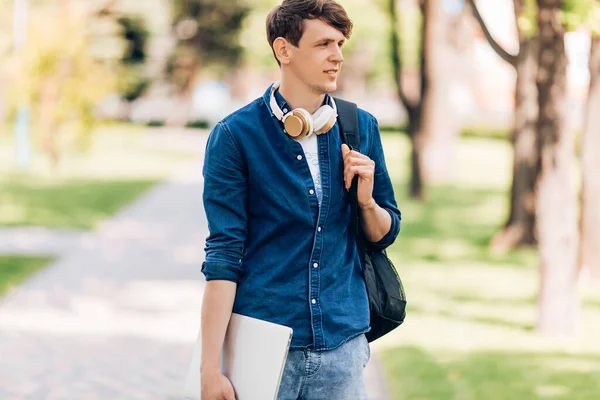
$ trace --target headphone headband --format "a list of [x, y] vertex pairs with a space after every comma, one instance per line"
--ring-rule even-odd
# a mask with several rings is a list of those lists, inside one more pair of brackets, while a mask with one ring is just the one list
[[[278, 120], [282, 121], [284, 116], [283, 112], [280, 108], [276, 100], [275, 95], [276, 90], [280, 88], [280, 81], [276, 81], [271, 87], [270, 96], [270, 107], [272, 112]], [[337, 116], [337, 108], [334, 100], [332, 96], [328, 96], [331, 103], [332, 108]]]

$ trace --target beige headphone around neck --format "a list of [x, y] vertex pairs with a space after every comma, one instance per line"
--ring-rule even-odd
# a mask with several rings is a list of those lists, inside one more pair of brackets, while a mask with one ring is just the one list
[[286, 134], [295, 140], [301, 140], [312, 135], [313, 133], [318, 135], [329, 131], [334, 126], [337, 119], [337, 110], [334, 99], [330, 97], [332, 106], [326, 104], [322, 106], [312, 115], [303, 108], [296, 108], [284, 114], [277, 103], [275, 96], [275, 92], [280, 86], [280, 82], [275, 82], [271, 88], [270, 97], [270, 106], [273, 113], [284, 125]]

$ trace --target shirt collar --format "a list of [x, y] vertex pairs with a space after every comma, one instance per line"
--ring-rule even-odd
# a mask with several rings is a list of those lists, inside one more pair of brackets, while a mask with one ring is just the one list
[[[292, 109], [287, 102], [277, 89], [274, 94], [276, 102], [282, 111], [284, 115]], [[272, 116], [276, 116], [271, 109], [270, 104], [270, 94], [273, 83], [267, 89], [263, 96], [263, 100], [264, 100]], [[322, 105], [331, 104], [330, 95], [326, 94]]]
[[282, 111], [284, 115], [291, 109], [287, 102], [280, 93], [279, 89], [274, 92], [275, 99], [278, 105]]

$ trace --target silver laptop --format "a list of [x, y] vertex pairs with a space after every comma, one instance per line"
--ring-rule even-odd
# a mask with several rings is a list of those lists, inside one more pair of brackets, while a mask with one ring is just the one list
[[[237, 400], [276, 400], [293, 332], [292, 328], [233, 313], [226, 334], [223, 348], [221, 368], [224, 375], [228, 377], [234, 388]], [[200, 400], [200, 388], [201, 330], [200, 330], [185, 386], [184, 399]]]

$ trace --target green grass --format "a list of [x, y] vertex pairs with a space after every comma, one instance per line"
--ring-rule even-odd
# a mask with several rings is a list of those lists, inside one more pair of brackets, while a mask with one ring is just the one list
[[99, 129], [92, 137], [89, 148], [82, 150], [72, 146], [65, 145], [58, 168], [54, 171], [50, 168], [48, 160], [40, 150], [34, 148], [30, 170], [25, 173], [16, 169], [14, 145], [9, 136], [4, 136], [0, 142], [0, 226], [38, 226], [61, 228], [91, 229], [139, 196], [174, 170], [182, 161], [190, 158], [190, 153], [157, 149], [147, 145], [143, 136], [144, 129], [136, 126], [126, 125], [115, 125]]
[[457, 165], [453, 181], [427, 188], [427, 200], [421, 204], [407, 197], [408, 167], [408, 143], [403, 135], [385, 134], [384, 142], [388, 167], [395, 184], [396, 197], [403, 214], [402, 232], [389, 252], [403, 279], [408, 299], [407, 319], [400, 328], [373, 344], [384, 366], [393, 400], [411, 400], [590, 399], [600, 398], [600, 340], [600, 294], [597, 288], [582, 288], [582, 323], [579, 336], [573, 339], [544, 338], [535, 332], [538, 279], [536, 251], [529, 249], [518, 250], [503, 256], [492, 255], [488, 250], [489, 241], [506, 219], [511, 168], [510, 144], [501, 141], [471, 138], [461, 139], [456, 147]]
[[386, 355], [386, 359], [395, 359], [390, 374], [395, 377], [391, 386], [396, 399], [418, 399], [505, 400], [555, 399], [574, 400], [588, 400], [597, 399], [600, 392], [600, 382], [596, 372], [600, 370], [600, 356], [572, 355], [565, 353], [537, 353], [524, 351], [514, 352], [483, 351], [470, 353], [460, 352], [428, 352], [421, 348], [413, 346], [395, 349]]
[[0, 255], [0, 297], [4, 295], [12, 287], [22, 282], [29, 276], [42, 268], [53, 259], [49, 257], [30, 257], [11, 255]]
[[[131, 125], [112, 124], [101, 128], [95, 132], [87, 149], [82, 149], [72, 145], [64, 145], [59, 167], [53, 171], [43, 153], [34, 145], [30, 169], [26, 173], [15, 168], [15, 150], [11, 135], [7, 134], [7, 127], [3, 129], [4, 135], [0, 137], [0, 227], [23, 226], [39, 226], [55, 228], [91, 229], [142, 194], [170, 173], [183, 161], [189, 159], [192, 153], [164, 150], [149, 146], [143, 136], [144, 128]], [[47, 264], [52, 259], [44, 258], [0, 255], [0, 296], [13, 286], [21, 282]]]
[[109, 217], [122, 207], [130, 202], [155, 184], [156, 180], [81, 180], [51, 181], [34, 179], [30, 178], [21, 180], [4, 178], [2, 182], [2, 193], [0, 193], [0, 225], [7, 226], [41, 226], [59, 228], [91, 229], [103, 220]]

